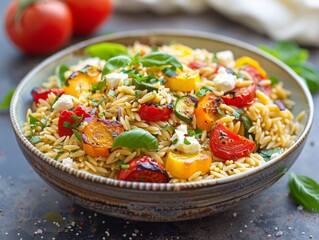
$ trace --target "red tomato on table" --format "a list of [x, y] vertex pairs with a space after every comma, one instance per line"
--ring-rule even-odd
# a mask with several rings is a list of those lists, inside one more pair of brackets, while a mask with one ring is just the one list
[[65, 45], [69, 40], [72, 34], [72, 18], [71, 13], [66, 4], [60, 1], [56, 0], [39, 1], [35, 2], [29, 1], [29, 4], [20, 11], [23, 1], [14, 0], [10, 5], [5, 16], [5, 27], [7, 34], [11, 40], [19, 49], [28, 54], [46, 54], [51, 53]]
[[71, 11], [73, 19], [73, 30], [75, 34], [82, 35], [88, 35], [94, 32], [110, 15], [112, 11], [112, 4], [111, 0], [65, 0], [69, 7]]
[[222, 124], [217, 124], [215, 128], [212, 130], [210, 138], [210, 145], [212, 153], [217, 157], [226, 160], [234, 160], [243, 157], [248, 156], [255, 148], [256, 144], [252, 141], [242, 136], [236, 134]]

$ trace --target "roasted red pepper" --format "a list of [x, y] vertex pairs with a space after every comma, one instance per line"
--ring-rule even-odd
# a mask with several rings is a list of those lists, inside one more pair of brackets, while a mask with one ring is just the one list
[[52, 89], [47, 89], [43, 88], [37, 87], [33, 89], [31, 93], [35, 103], [38, 103], [40, 99], [46, 100], [48, 96], [50, 93], [54, 93], [56, 96], [60, 96], [64, 93], [63, 89], [54, 88]]
[[134, 159], [129, 162], [129, 164], [121, 165], [122, 169], [120, 171], [118, 175], [118, 179], [121, 180], [137, 182], [151, 182], [164, 183], [168, 182], [169, 178], [168, 175], [164, 169], [164, 167], [153, 158], [149, 156], [143, 156]]
[[242, 157], [248, 156], [255, 148], [256, 144], [252, 141], [242, 136], [236, 134], [222, 124], [217, 124], [215, 128], [212, 130], [210, 138], [210, 144], [211, 150], [214, 155], [215, 156], [224, 160], [235, 160]]
[[84, 118], [92, 116], [89, 113], [88, 109], [81, 105], [77, 105], [73, 110], [63, 110], [60, 114], [58, 122], [58, 132], [60, 137], [65, 136], [72, 136], [73, 132], [73, 129], [76, 129], [80, 124], [83, 120]]
[[236, 106], [236, 107], [240, 108], [251, 105], [254, 101], [256, 89], [256, 85], [254, 83], [247, 87], [236, 88], [227, 94], [223, 96], [222, 97], [223, 101], [228, 105]]
[[271, 86], [269, 85], [264, 86], [260, 86], [259, 83], [260, 81], [266, 79], [257, 69], [252, 66], [248, 65], [241, 68], [241, 69], [245, 71], [250, 74], [254, 81], [257, 86], [257, 89], [261, 90], [263, 92], [269, 96], [271, 92]]
[[197, 61], [194, 61], [188, 64], [188, 67], [194, 70], [202, 68], [207, 66], [209, 65], [205, 62], [201, 62], [203, 61], [195, 60]]
[[173, 110], [173, 106], [169, 105], [163, 106], [157, 106], [157, 104], [152, 103], [150, 104], [142, 104], [138, 112], [138, 113], [142, 120], [144, 120], [150, 122], [162, 121], [166, 121], [170, 118], [170, 114], [171, 114]]

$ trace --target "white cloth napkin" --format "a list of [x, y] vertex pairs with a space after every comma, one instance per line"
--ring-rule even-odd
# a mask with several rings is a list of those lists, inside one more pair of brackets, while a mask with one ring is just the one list
[[259, 32], [265, 33], [276, 40], [294, 40], [307, 45], [319, 46], [319, 0], [114, 0], [116, 9], [128, 11], [139, 11], [151, 10], [160, 14], [172, 13], [181, 10], [191, 14], [203, 12], [210, 7], [230, 18], [246, 25]]

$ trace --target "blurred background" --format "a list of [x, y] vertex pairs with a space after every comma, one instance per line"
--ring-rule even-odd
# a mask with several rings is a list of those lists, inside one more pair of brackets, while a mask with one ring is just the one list
[[[292, 41], [294, 48], [291, 52], [300, 52], [297, 42], [303, 48], [304, 58], [295, 60], [301, 62], [308, 70], [303, 69], [299, 72], [305, 79], [313, 93], [316, 110], [319, 106], [319, 77], [316, 69], [319, 64], [319, 2], [314, 0], [292, 0], [288, 1], [276, 0], [147, 0], [49, 0], [45, 1], [29, 0], [12, 1], [2, 0], [0, 8], [1, 23], [0, 42], [0, 117], [0, 220], [0, 239], [208, 239], [210, 235], [217, 239], [319, 239], [319, 221], [316, 213], [310, 213], [297, 206], [288, 196], [287, 175], [272, 187], [245, 204], [208, 218], [185, 222], [167, 223], [143, 223], [108, 217], [81, 208], [56, 192], [39, 178], [31, 169], [19, 150], [11, 128], [8, 107], [9, 101], [7, 95], [30, 70], [51, 54], [80, 41], [99, 35], [144, 29], [187, 29], [219, 34], [237, 39], [257, 46], [264, 45], [272, 47], [279, 41]], [[307, 175], [319, 181], [317, 171], [318, 161], [317, 152], [319, 143], [313, 130], [302, 154], [291, 170], [297, 173]], [[318, 129], [318, 112], [316, 116], [314, 129]]]

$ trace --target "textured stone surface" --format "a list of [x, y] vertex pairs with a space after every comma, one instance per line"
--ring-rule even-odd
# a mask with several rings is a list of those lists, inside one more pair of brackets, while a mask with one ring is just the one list
[[[31, 169], [19, 149], [13, 134], [7, 112], [0, 112], [0, 239], [59, 239], [132, 239], [258, 239], [319, 239], [319, 214], [311, 213], [297, 207], [288, 196], [287, 175], [269, 189], [250, 200], [234, 208], [208, 218], [183, 222], [165, 223], [146, 223], [130, 221], [104, 216], [84, 209], [73, 204], [42, 181]], [[135, 15], [122, 13], [114, 14], [112, 18], [97, 35], [107, 32], [118, 32], [127, 30], [164, 28], [201, 30], [226, 35], [255, 45], [264, 44], [271, 44], [273, 41], [264, 36], [253, 32], [211, 11], [203, 15], [187, 16], [180, 14], [165, 16], [159, 16], [148, 13]], [[17, 52], [5, 38], [5, 34], [1, 28], [0, 39], [0, 100], [11, 87], [18, 84], [19, 80], [33, 67], [43, 59], [39, 57], [26, 57]], [[319, 159], [318, 155], [319, 145], [318, 135], [319, 129], [319, 115], [317, 110], [315, 116], [314, 125], [303, 152], [290, 170], [298, 174], [308, 175], [318, 181]], [[310, 49], [311, 59], [314, 64], [319, 65], [319, 49]], [[9, 0], [4, 0], [0, 9], [0, 15], [2, 17]], [[319, 97], [317, 93], [314, 97], [316, 110], [319, 108]], [[3, 25], [3, 17], [0, 24]], [[77, 38], [74, 42], [81, 40]]]

